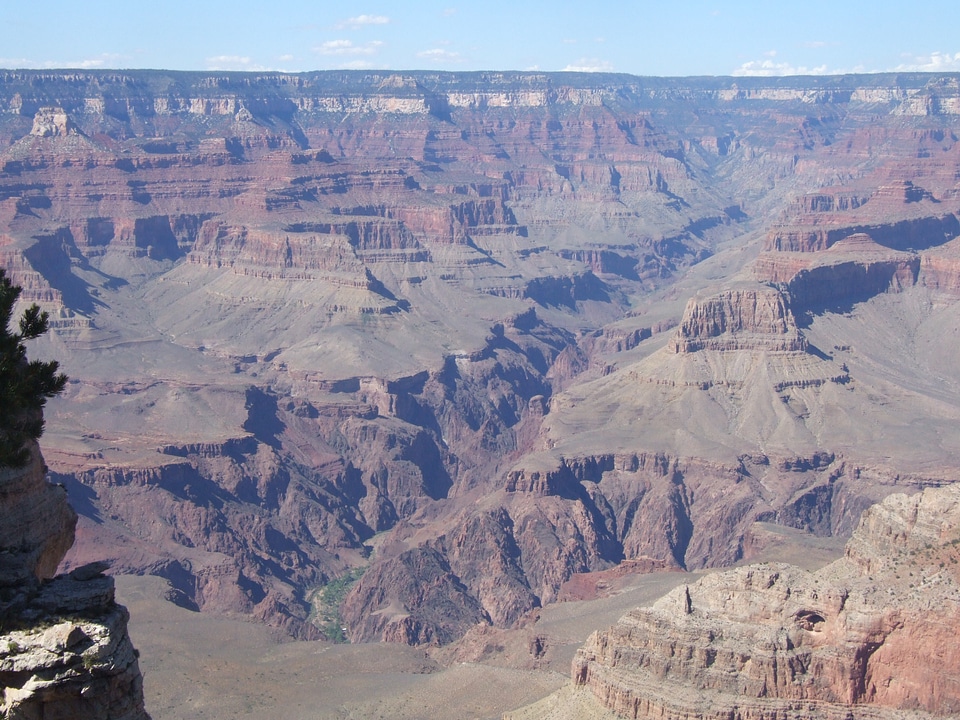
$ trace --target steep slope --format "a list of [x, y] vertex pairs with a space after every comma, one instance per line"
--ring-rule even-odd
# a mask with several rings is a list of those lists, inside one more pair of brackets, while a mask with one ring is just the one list
[[600, 703], [623, 717], [747, 717], [820, 718], [955, 717], [960, 695], [960, 659], [952, 641], [959, 618], [960, 584], [956, 569], [960, 495], [956, 487], [926, 490], [915, 496], [894, 495], [865, 513], [842, 559], [813, 574], [785, 565], [750, 566], [708, 576], [695, 584], [678, 588], [649, 608], [635, 609], [610, 630], [594, 634], [572, 664], [573, 681], [589, 688]]

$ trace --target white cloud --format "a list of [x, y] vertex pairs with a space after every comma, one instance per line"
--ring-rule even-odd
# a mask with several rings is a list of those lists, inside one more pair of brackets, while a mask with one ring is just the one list
[[564, 72], [614, 72], [614, 66], [609, 61], [592, 58], [590, 59], [582, 58], [575, 63], [569, 64], [561, 70]]
[[416, 53], [417, 57], [421, 58], [433, 63], [443, 64], [444, 63], [457, 63], [462, 62], [462, 57], [458, 52], [447, 50], [443, 48], [435, 48], [423, 51]]
[[442, 15], [444, 17], [450, 17], [456, 14], [457, 12], [457, 8], [447, 8], [443, 10]]
[[247, 56], [227, 55], [220, 55], [206, 58], [205, 60], [208, 70], [225, 71], [235, 70], [238, 71], [263, 71], [269, 69], [262, 65], [254, 63], [251, 58]]
[[817, 49], [825, 47], [829, 44], [824, 41], [807, 41], [802, 43], [803, 47], [813, 49]]
[[382, 41], [376, 40], [359, 45], [354, 44], [351, 40], [341, 39], [324, 42], [319, 46], [314, 48], [314, 51], [322, 55], [333, 56], [365, 56], [374, 55], [384, 43]]
[[[934, 52], [928, 55], [917, 55], [903, 54], [904, 62], [896, 66], [884, 69], [868, 68], [861, 64], [846, 68], [829, 68], [824, 64], [815, 67], [795, 66], [788, 62], [776, 62], [772, 59], [756, 60], [744, 63], [731, 73], [735, 76], [780, 76], [803, 75], [833, 75], [887, 72], [930, 72], [934, 73], [953, 72], [960, 72], [960, 52], [954, 53]], [[806, 43], [808, 47], [823, 47], [826, 43]], [[771, 59], [775, 54], [767, 53]]]
[[375, 25], [385, 25], [390, 22], [390, 18], [386, 16], [362, 14], [357, 16], [345, 19], [334, 27], [339, 30], [346, 29], [351, 29], [355, 30], [363, 27]]
[[955, 72], [960, 71], [960, 52], [954, 54], [934, 52], [929, 55], [921, 56], [907, 56], [909, 61], [895, 67], [892, 71], [905, 72]]
[[344, 39], [340, 40], [334, 40], [325, 42], [316, 48], [317, 51], [327, 54], [337, 54], [342, 52], [346, 52], [355, 47], [352, 41]]
[[351, 60], [338, 65], [337, 66], [338, 69], [371, 69], [376, 65], [368, 60], [361, 60], [357, 59], [355, 60]]
[[25, 58], [0, 58], [0, 67], [9, 68], [31, 68], [37, 66], [34, 62]]
[[294, 60], [294, 55], [290, 54], [285, 54], [280, 56], [279, 55], [278, 61], [283, 62], [289, 62], [293, 60]]
[[794, 66], [787, 62], [778, 62], [769, 59], [760, 61], [751, 61], [744, 63], [738, 68], [733, 71], [732, 76], [761, 76], [765, 77], [780, 76], [836, 74], [842, 71], [828, 71], [827, 66], [823, 65], [811, 68], [804, 66]]
[[104, 67], [107, 61], [102, 58], [83, 59], [73, 66], [83, 69], [95, 69]]
[[52, 60], [36, 61], [25, 58], [0, 58], [0, 67], [31, 69], [50, 69], [71, 68], [88, 70], [120, 66], [125, 56], [113, 53], [103, 53], [98, 56], [77, 60]]

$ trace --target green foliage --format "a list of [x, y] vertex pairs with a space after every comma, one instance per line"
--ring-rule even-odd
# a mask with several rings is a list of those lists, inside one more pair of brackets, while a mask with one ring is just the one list
[[0, 267], [0, 466], [21, 467], [28, 462], [30, 455], [27, 443], [40, 437], [44, 428], [42, 409], [47, 399], [61, 393], [68, 379], [59, 370], [58, 362], [28, 361], [23, 341], [40, 337], [48, 328], [48, 315], [35, 304], [25, 310], [19, 320], [17, 333], [10, 330], [14, 306], [23, 288], [11, 284], [4, 270]]
[[346, 638], [344, 634], [339, 608], [347, 593], [354, 584], [364, 573], [366, 567], [356, 567], [347, 573], [315, 591], [311, 601], [314, 607], [313, 622], [321, 629], [328, 640], [339, 643], [346, 642]]

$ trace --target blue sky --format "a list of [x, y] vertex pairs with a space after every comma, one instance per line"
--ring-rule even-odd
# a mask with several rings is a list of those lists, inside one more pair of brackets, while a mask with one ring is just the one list
[[181, 70], [275, 70], [298, 71], [345, 68], [472, 70], [595, 70], [647, 75], [776, 75], [923, 70], [960, 72], [960, 1], [888, 1], [807, 0], [803, 2], [713, 0], [553, 2], [513, 0], [364, 1], [282, 0], [253, 3], [219, 0], [166, 0], [159, 2], [88, 0], [0, 0], [0, 68], [157, 68]]

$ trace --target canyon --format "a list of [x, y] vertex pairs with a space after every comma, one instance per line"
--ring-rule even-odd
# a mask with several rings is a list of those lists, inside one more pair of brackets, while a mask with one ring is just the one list
[[361, 572], [334, 609], [336, 627], [351, 641], [444, 646], [481, 633], [522, 628], [547, 606], [592, 590], [600, 576], [726, 567], [765, 555], [779, 526], [819, 538], [849, 538], [864, 510], [890, 495], [953, 483], [960, 444], [960, 376], [955, 365], [960, 325], [960, 85], [952, 75], [911, 74], [796, 78], [643, 78], [606, 74], [328, 72], [307, 74], [3, 71], [0, 82], [0, 264], [51, 317], [51, 333], [34, 344], [37, 356], [58, 359], [72, 380], [48, 409], [43, 457], [80, 516], [66, 571], [106, 558], [115, 573], [160, 576], [182, 609], [256, 619], [287, 638], [321, 639], [317, 600], [324, 587]]
[[[915, 718], [954, 717], [958, 711], [960, 660], [951, 639], [957, 619], [958, 486], [952, 485], [909, 496], [894, 494], [865, 512], [842, 558], [813, 573], [785, 564], [760, 564], [717, 573], [675, 589], [651, 606], [629, 612], [608, 630], [594, 633], [573, 660], [573, 685], [587, 690], [588, 697], [576, 699], [582, 708], [567, 717], [591, 717], [589, 706], [595, 699], [597, 718], [606, 710], [627, 718], [743, 717], [824, 718]], [[555, 701], [546, 700], [510, 718], [558, 717]]]

